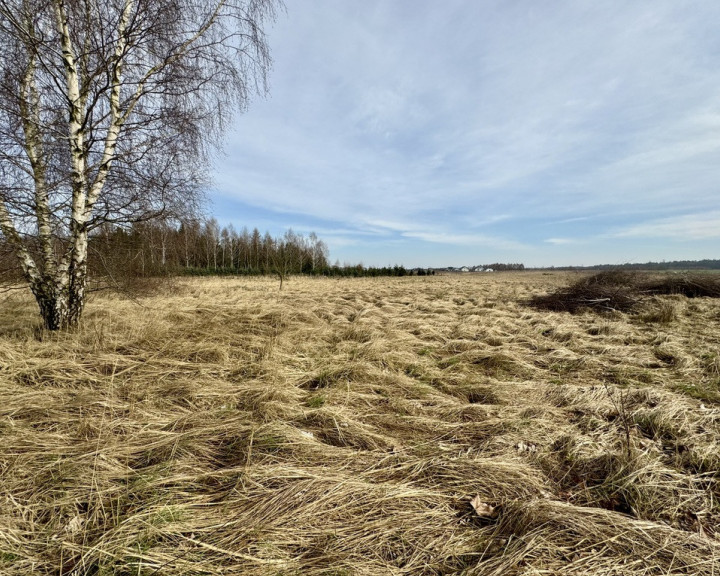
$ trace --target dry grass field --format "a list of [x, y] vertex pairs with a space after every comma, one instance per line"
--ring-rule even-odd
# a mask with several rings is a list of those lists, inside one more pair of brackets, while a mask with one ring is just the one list
[[274, 279], [196, 279], [175, 281], [171, 295], [145, 297], [136, 302], [107, 294], [94, 297], [80, 330], [68, 333], [43, 333], [33, 303], [22, 293], [5, 294], [0, 303], [0, 574], [5, 575], [362, 575], [720, 575], [720, 299], [654, 296], [638, 314], [541, 312], [522, 303], [571, 279], [562, 273], [504, 273], [477, 275], [342, 280], [291, 278], [280, 292]]

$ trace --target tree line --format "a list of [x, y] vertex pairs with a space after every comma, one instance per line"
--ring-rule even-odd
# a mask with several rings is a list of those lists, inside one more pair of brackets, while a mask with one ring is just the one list
[[[105, 223], [90, 235], [88, 243], [88, 270], [93, 288], [108, 286], [135, 289], [138, 280], [177, 275], [277, 275], [283, 280], [290, 275], [301, 274], [332, 277], [397, 277], [435, 275], [435, 270], [422, 268], [409, 269], [401, 265], [379, 267], [350, 264], [330, 263], [328, 245], [313, 232], [305, 236], [290, 229], [280, 236], [272, 236], [269, 232], [261, 233], [256, 226], [251, 230], [247, 227], [237, 230], [232, 224], [221, 227], [215, 218], [184, 218], [175, 220], [153, 220], [122, 226]], [[0, 276], [7, 282], [22, 282], [23, 274], [11, 247], [0, 234]], [[41, 249], [28, 237], [27, 242], [31, 252]], [[63, 249], [59, 240], [57, 250]]]
[[378, 267], [355, 264], [330, 264], [328, 245], [312, 231], [307, 236], [290, 229], [280, 236], [274, 237], [268, 232], [261, 234], [258, 228], [236, 230], [233, 224], [221, 227], [215, 218], [203, 219], [185, 219], [174, 222], [154, 221], [136, 224], [129, 228], [106, 225], [90, 238], [90, 267], [95, 277], [111, 274], [118, 279], [184, 274], [193, 275], [276, 275], [282, 278], [295, 274], [318, 275], [333, 277], [421, 276], [434, 274], [434, 270], [421, 268], [408, 269], [401, 265]]
[[486, 269], [491, 269], [495, 271], [521, 271], [526, 269], [523, 263], [500, 263], [496, 262], [496, 263], [489, 264], [482, 266]]
[[610, 264], [606, 264], [586, 266], [552, 266], [544, 269], [549, 269], [563, 271], [586, 270], [614, 270], [621, 269], [634, 270], [657, 271], [682, 270], [720, 270], [720, 260], [716, 259], [705, 259], [701, 260], [687, 260], [671, 261], [636, 263]]
[[379, 277], [388, 276], [393, 277], [416, 276], [426, 276], [435, 275], [435, 269], [426, 268], [413, 268], [409, 269], [401, 265], [379, 267], [371, 266], [367, 267], [361, 264], [353, 265], [346, 264], [341, 266], [338, 262], [320, 271], [322, 275], [332, 277]]
[[261, 234], [257, 228], [250, 230], [245, 227], [238, 231], [231, 225], [221, 227], [215, 218], [203, 219], [185, 219], [174, 222], [154, 221], [134, 224], [131, 228], [105, 225], [90, 239], [90, 265], [95, 274], [114, 273], [124, 276], [147, 277], [174, 274], [214, 275], [227, 274], [276, 274], [284, 277], [290, 274], [316, 274], [328, 267], [328, 246], [313, 232], [306, 236], [290, 229], [280, 236], [274, 237], [268, 232]]

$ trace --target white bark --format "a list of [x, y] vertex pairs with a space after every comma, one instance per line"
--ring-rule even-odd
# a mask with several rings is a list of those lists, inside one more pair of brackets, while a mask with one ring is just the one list
[[66, 93], [68, 104], [69, 147], [72, 179], [72, 200], [70, 234], [70, 247], [60, 265], [56, 282], [64, 290], [68, 290], [68, 323], [72, 324], [77, 322], [84, 306], [87, 269], [88, 243], [88, 225], [95, 205], [101, 193], [113, 161], [123, 121], [120, 109], [123, 61], [127, 42], [126, 31], [135, 0], [126, 0], [118, 25], [117, 37], [111, 74], [110, 105], [110, 120], [105, 139], [103, 155], [94, 180], [90, 185], [87, 176], [86, 151], [84, 126], [87, 119], [85, 107], [88, 99], [80, 91], [81, 80], [75, 51], [69, 29], [65, 0], [55, 0], [56, 23], [61, 43], [63, 64], [65, 69]]
[[126, 32], [135, 2], [134, 0], [126, 0], [118, 26], [118, 39], [115, 49], [111, 83], [110, 106], [111, 113], [110, 124], [106, 137], [102, 159], [96, 177], [89, 194], [86, 209], [88, 219], [105, 183], [115, 155], [116, 148], [122, 125], [129, 116], [129, 111], [126, 115], [121, 114], [120, 103], [122, 82], [123, 60], [127, 44]]
[[[44, 264], [44, 273], [51, 275], [55, 273], [55, 263], [50, 219], [51, 219], [46, 178], [46, 164], [40, 130], [40, 99], [35, 79], [37, 67], [37, 55], [29, 49], [30, 56], [28, 65], [21, 84], [20, 97], [19, 101], [25, 138], [23, 144], [32, 169], [35, 186], [35, 209], [38, 231], [38, 235], [42, 248]], [[32, 29], [32, 21], [28, 18], [26, 22], [29, 37], [35, 34]]]
[[0, 200], [0, 229], [8, 242], [12, 245], [17, 255], [24, 273], [30, 284], [41, 281], [41, 276], [34, 260], [24, 245], [20, 236], [16, 230], [4, 201]]
[[85, 275], [86, 270], [88, 234], [86, 225], [88, 215], [86, 210], [87, 186], [85, 136], [82, 129], [84, 117], [83, 102], [80, 91], [80, 82], [75, 52], [69, 29], [66, 8], [64, 0], [55, 0], [54, 5], [57, 29], [60, 37], [63, 64], [65, 71], [65, 85], [68, 108], [68, 141], [70, 158], [72, 185], [70, 232], [70, 247], [60, 266], [61, 277], [56, 278], [63, 286], [63, 292], [67, 289], [68, 309], [69, 318], [62, 323], [76, 323], [84, 305]]

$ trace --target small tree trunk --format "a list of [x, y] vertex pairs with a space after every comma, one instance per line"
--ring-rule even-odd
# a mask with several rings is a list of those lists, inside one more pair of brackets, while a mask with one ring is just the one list
[[[31, 282], [31, 290], [39, 307], [45, 328], [49, 330], [58, 330], [76, 326], [80, 321], [86, 300], [85, 290], [87, 282], [87, 250], [82, 249], [72, 255], [70, 268], [61, 268], [53, 275], [44, 275]], [[81, 241], [81, 249], [83, 245]]]
[[87, 280], [87, 260], [85, 259], [75, 264], [70, 273], [70, 280], [67, 293], [67, 314], [66, 327], [76, 326], [79, 322], [85, 305], [86, 298], [85, 291]]
[[72, 283], [66, 291], [58, 292], [55, 286], [44, 283], [40, 286], [33, 287], [32, 291], [36, 299], [45, 328], [49, 330], [57, 330], [69, 328], [76, 326], [81, 318], [85, 303], [84, 279], [78, 279], [76, 283]]
[[35, 282], [31, 286], [31, 290], [39, 307], [44, 326], [47, 330], [59, 330], [67, 325], [67, 301], [58, 290], [54, 279], [44, 277]]

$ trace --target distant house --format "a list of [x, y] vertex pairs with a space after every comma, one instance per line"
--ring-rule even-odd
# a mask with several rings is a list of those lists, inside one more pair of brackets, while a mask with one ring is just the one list
[[469, 272], [470, 270], [467, 266], [463, 266], [460, 270], [462, 272]]
[[488, 268], [483, 271], [485, 272], [493, 272], [495, 271], [491, 268]]

